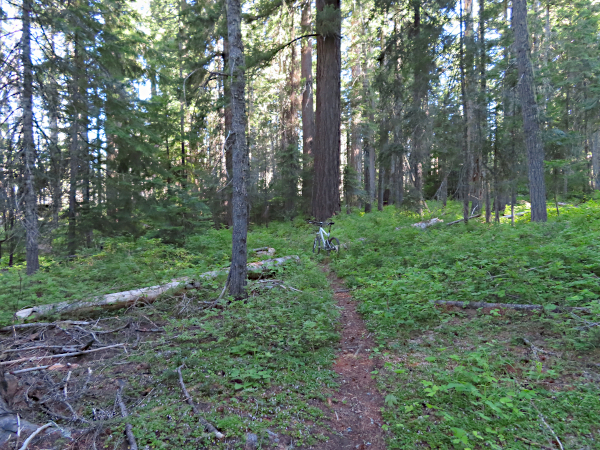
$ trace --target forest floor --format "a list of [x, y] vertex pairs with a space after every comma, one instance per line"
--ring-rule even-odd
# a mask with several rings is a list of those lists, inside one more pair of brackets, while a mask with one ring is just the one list
[[[249, 247], [275, 246], [278, 256], [298, 254], [301, 260], [277, 269], [262, 280], [250, 282], [248, 301], [213, 304], [225, 281], [223, 277], [207, 281], [198, 289], [164, 297], [152, 304], [80, 319], [82, 323], [53, 322], [0, 335], [0, 397], [6, 401], [3, 409], [17, 411], [22, 425], [32, 424], [17, 441], [14, 436], [1, 448], [19, 449], [30, 430], [52, 420], [62, 429], [31, 443], [28, 449], [127, 449], [126, 423], [130, 424], [139, 449], [177, 448], [264, 449], [376, 449], [443, 448], [460, 449], [599, 448], [600, 380], [600, 205], [592, 202], [567, 208], [546, 224], [531, 224], [525, 215], [513, 227], [507, 222], [495, 225], [473, 221], [468, 226], [440, 224], [422, 231], [409, 226], [422, 218], [387, 207], [384, 212], [338, 216], [333, 231], [345, 247], [338, 258], [311, 254], [311, 228], [300, 222], [257, 227], [249, 234]], [[226, 264], [227, 229], [192, 237], [183, 249], [141, 239], [134, 243], [108, 239], [101, 251], [63, 262], [48, 261], [36, 279], [23, 278], [17, 300], [4, 301], [0, 316], [35, 302], [48, 304], [67, 290], [72, 298], [83, 298], [71, 287], [86, 277], [101, 293], [166, 282], [176, 273], [200, 272]], [[479, 301], [540, 305], [542, 310], [528, 311], [492, 307], [473, 309], [432, 304], [432, 300]], [[226, 436], [221, 440], [205, 430], [183, 394], [181, 381], [193, 399], [199, 414]], [[0, 273], [0, 296], [9, 299], [19, 275], [12, 270]], [[431, 216], [450, 222], [457, 217], [460, 205], [432, 209]], [[116, 397], [120, 389], [129, 417], [124, 420]], [[84, 348], [98, 351], [80, 356], [55, 357]], [[11, 417], [0, 414], [0, 440]], [[589, 308], [585, 311], [556, 312], [564, 306]], [[132, 272], [132, 282], [121, 271]]]

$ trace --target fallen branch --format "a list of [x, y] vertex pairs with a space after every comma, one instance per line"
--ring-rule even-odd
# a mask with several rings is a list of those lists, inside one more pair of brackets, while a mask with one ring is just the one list
[[90, 325], [90, 322], [82, 321], [59, 321], [61, 322], [45, 323], [34, 323], [16, 324], [0, 328], [0, 332], [11, 332], [14, 330], [18, 330], [31, 328], [42, 327], [51, 327], [49, 328], [59, 327], [62, 325]]
[[[461, 218], [461, 219], [450, 222], [446, 224], [447, 226], [462, 222], [464, 222], [464, 218]], [[480, 217], [482, 215], [480, 212], [480, 214], [470, 216], [469, 218], [468, 216], [468, 220]]]
[[[128, 442], [131, 450], [138, 450], [137, 442], [133, 433], [132, 426], [130, 423], [126, 422], [125, 430]], [[129, 414], [128, 413], [125, 405], [122, 399], [122, 392], [124, 388], [125, 383], [121, 381], [120, 386], [117, 392], [117, 396], [116, 398], [121, 410], [122, 417], [127, 418]]]
[[[451, 301], [436, 300], [438, 301], [432, 301], [434, 304], [441, 305], [455, 306], [469, 309], [490, 308], [504, 308], [520, 310], [545, 310], [544, 306], [540, 305], [520, 304], [509, 304], [497, 303], [475, 302]], [[546, 311], [555, 313], [575, 311], [590, 312], [590, 309], [585, 307], [577, 307], [557, 306], [553, 309], [547, 309]]]
[[85, 354], [96, 352], [117, 347], [125, 347], [124, 343], [117, 344], [108, 346], [94, 349], [69, 353], [65, 353], [53, 355], [49, 355], [36, 357], [29, 357], [21, 358], [16, 360], [0, 362], [0, 366], [2, 366], [25, 362], [41, 360], [48, 359], [60, 358], [64, 357], [79, 356]]
[[[80, 315], [93, 313], [99, 310], [113, 310], [129, 307], [139, 302], [148, 304], [154, 302], [163, 294], [170, 291], [174, 292], [185, 289], [194, 289], [202, 286], [203, 281], [228, 273], [229, 268], [204, 273], [195, 278], [185, 277], [174, 280], [170, 283], [106, 295], [89, 300], [42, 305], [24, 309], [15, 313], [15, 317], [22, 320], [28, 320], [55, 315]], [[248, 278], [252, 279], [259, 278], [267, 272], [290, 261], [298, 261], [299, 257], [295, 255], [281, 257], [247, 264]], [[38, 324], [24, 324], [28, 326], [41, 326]], [[9, 332], [15, 327], [5, 327]], [[85, 322], [80, 324], [89, 324]]]
[[183, 379], [181, 371], [183, 364], [177, 368], [177, 372], [179, 377], [180, 386], [187, 402], [192, 408], [193, 412], [198, 416], [200, 422], [207, 431], [214, 434], [217, 439], [223, 439], [224, 435], [221, 433], [211, 424], [202, 417], [197, 407], [186, 388]]
[[523, 337], [522, 338], [522, 339], [527, 346], [528, 344], [531, 349], [535, 359], [538, 360], [538, 353], [544, 353], [550, 355], [556, 355], [555, 353], [547, 351], [543, 349], [536, 346], [527, 339]]
[[35, 430], [23, 443], [19, 450], [26, 450], [29, 445], [34, 438], [39, 434], [48, 428], [52, 426], [55, 426], [54, 422], [49, 422]]
[[564, 448], [560, 440], [554, 431], [548, 424], [541, 413], [539, 413], [539, 418], [550, 431], [556, 440], [561, 450], [564, 450]]

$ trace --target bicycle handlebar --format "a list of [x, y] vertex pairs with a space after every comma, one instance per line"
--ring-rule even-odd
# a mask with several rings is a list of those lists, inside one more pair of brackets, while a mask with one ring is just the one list
[[[325, 223], [323, 222], [321, 222], [311, 221], [309, 219], [308, 223], [321, 226]], [[327, 225], [332, 225], [335, 223], [333, 222], [328, 222], [324, 224]]]

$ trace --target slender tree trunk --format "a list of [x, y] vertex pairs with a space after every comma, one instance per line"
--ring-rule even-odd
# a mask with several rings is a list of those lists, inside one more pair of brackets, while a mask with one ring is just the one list
[[592, 189], [600, 190], [600, 131], [596, 131], [598, 132], [593, 133], [591, 141], [592, 165]]
[[[359, 10], [352, 15], [351, 22], [352, 29], [357, 31], [352, 34], [351, 52], [355, 60], [351, 68], [352, 89], [350, 95], [350, 135], [348, 157], [348, 164], [355, 172], [355, 178], [354, 183], [348, 183], [357, 188], [361, 186], [362, 180], [362, 156], [361, 147], [362, 143], [361, 124], [362, 120], [361, 111], [361, 103], [364, 99], [361, 94], [361, 84], [363, 75], [361, 64], [361, 45], [358, 40], [358, 30], [362, 29], [359, 21], [360, 5], [358, 5]], [[354, 192], [349, 194], [353, 197], [349, 201], [350, 205], [356, 204], [356, 196]]]
[[[283, 101], [284, 109], [282, 117], [283, 125], [282, 153], [283, 159], [282, 176], [284, 184], [283, 191], [286, 212], [292, 219], [295, 214], [295, 208], [297, 195], [299, 170], [298, 163], [298, 149], [297, 116], [300, 106], [300, 98], [298, 94], [299, 86], [300, 82], [297, 61], [297, 51], [295, 43], [290, 46], [290, 52], [288, 86], [287, 97], [290, 103]], [[293, 11], [291, 13], [291, 39], [295, 39], [294, 16]]]
[[[302, 194], [306, 208], [310, 203], [312, 198], [313, 158], [313, 150], [315, 130], [315, 125], [313, 95], [312, 53], [312, 38], [306, 38], [302, 40], [301, 55], [301, 76], [304, 83], [302, 99], [302, 121], [303, 143], [303, 167]], [[302, 9], [301, 26], [303, 35], [310, 34], [312, 22], [311, 11], [311, 0], [306, 0]]]
[[[423, 215], [423, 165], [425, 141], [425, 127], [424, 123], [425, 119], [423, 104], [428, 88], [429, 64], [420, 60], [421, 56], [415, 56], [413, 88], [413, 121], [412, 126], [413, 130], [412, 137], [412, 158], [414, 162], [414, 185], [417, 195], [417, 214]], [[411, 32], [411, 36], [415, 43], [420, 43], [421, 27], [421, 2], [418, 0], [413, 3], [413, 7], [414, 17]], [[418, 48], [417, 44], [414, 48]]]
[[231, 86], [232, 135], [233, 205], [232, 261], [228, 280], [230, 294], [235, 298], [241, 298], [246, 296], [245, 290], [247, 274], [247, 245], [248, 211], [246, 178], [248, 163], [248, 155], [246, 137], [245, 77], [245, 60], [241, 29], [241, 9], [240, 0], [227, 0], [227, 18], [228, 38], [230, 46], [229, 60], [230, 64]]
[[513, 27], [515, 38], [515, 45], [517, 52], [517, 59], [524, 131], [527, 150], [529, 183], [531, 206], [531, 220], [544, 222], [547, 220], [545, 180], [544, 175], [544, 149], [539, 126], [538, 111], [534, 91], [533, 70], [529, 52], [529, 36], [527, 22], [527, 11], [526, 0], [513, 0]]
[[[62, 190], [61, 186], [62, 176], [62, 159], [61, 150], [59, 144], [59, 110], [60, 102], [57, 79], [57, 71], [51, 69], [50, 74], [48, 97], [48, 113], [50, 133], [50, 139], [49, 146], [51, 175], [50, 186], [52, 201], [52, 227], [58, 227], [59, 215], [62, 205]], [[51, 50], [53, 55], [55, 51], [55, 35], [53, 31], [50, 36]]]
[[80, 148], [82, 144], [80, 141], [82, 128], [83, 106], [81, 84], [81, 79], [84, 74], [83, 57], [80, 40], [81, 36], [77, 31], [74, 36], [73, 52], [73, 74], [71, 87], [72, 91], [72, 101], [71, 101], [73, 112], [70, 133], [71, 141], [69, 151], [69, 199], [68, 222], [68, 236], [67, 240], [69, 255], [75, 255], [77, 248], [77, 216], [78, 212], [77, 195], [77, 186], [79, 179], [79, 172], [81, 155]]
[[27, 266], [26, 273], [30, 275], [35, 273], [39, 268], [38, 245], [38, 225], [37, 202], [35, 186], [35, 166], [36, 162], [33, 129], [33, 71], [31, 57], [31, 13], [32, 5], [31, 0], [23, 0], [22, 9], [22, 31], [21, 44], [23, 73], [22, 96], [22, 104], [23, 116], [22, 120], [23, 134], [22, 140], [23, 144], [23, 156], [24, 224], [26, 235], [26, 260]]
[[[315, 218], [320, 221], [325, 220], [340, 211], [340, 194], [339, 190], [340, 174], [341, 78], [341, 25], [340, 0], [316, 0], [318, 17], [327, 5], [328, 12], [326, 17], [330, 22], [324, 27], [317, 27], [317, 83], [315, 130], [314, 165], [314, 177], [312, 211]], [[332, 18], [330, 7], [335, 13]], [[316, 23], [319, 24], [319, 16]]]
[[374, 134], [370, 124], [374, 124], [374, 110], [375, 106], [373, 98], [371, 94], [369, 80], [367, 75], [368, 71], [368, 66], [364, 69], [363, 80], [363, 96], [368, 103], [369, 101], [367, 123], [363, 124], [364, 165], [364, 175], [365, 189], [367, 197], [365, 204], [365, 212], [368, 213], [372, 211], [372, 205], [376, 198], [376, 155], [374, 143]]
[[468, 130], [469, 103], [467, 100], [465, 71], [464, 42], [463, 25], [463, 15], [462, 0], [460, 0], [460, 64], [461, 86], [461, 94], [463, 109], [463, 163], [462, 184], [463, 216], [465, 224], [468, 223], [468, 219], [470, 214], [469, 208], [470, 190], [471, 168], [472, 168], [470, 142]]
[[[232, 122], [231, 89], [229, 77], [223, 80], [223, 93], [225, 101], [224, 114], [224, 131], [225, 167], [227, 179], [226, 182], [228, 182], [232, 179], [233, 165], [232, 151], [233, 147], [232, 132]], [[229, 227], [233, 225], [233, 213], [232, 190], [229, 186], [222, 191], [224, 192], [226, 208], [226, 223]], [[230, 73], [230, 46], [229, 39], [226, 35], [223, 39], [223, 66], [226, 73]]]

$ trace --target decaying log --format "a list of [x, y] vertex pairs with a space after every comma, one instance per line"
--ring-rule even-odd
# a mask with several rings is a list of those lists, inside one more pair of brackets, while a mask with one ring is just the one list
[[[437, 300], [432, 302], [438, 305], [456, 306], [458, 307], [471, 309], [486, 308], [507, 308], [511, 309], [532, 311], [535, 310], [544, 310], [544, 305], [520, 304], [488, 303], [484, 302], [474, 302], [452, 301]], [[553, 309], [546, 309], [546, 311], [551, 312], [559, 313], [563, 312], [576, 311], [590, 312], [590, 309], [585, 307], [577, 307], [557, 306]]]
[[424, 229], [431, 226], [441, 223], [443, 223], [443, 220], [436, 218], [435, 218], [430, 219], [432, 220], [419, 222], [411, 225], [412, 227]]
[[[185, 289], [194, 289], [202, 286], [203, 282], [209, 279], [215, 278], [220, 275], [228, 273], [229, 267], [224, 269], [207, 272], [194, 277], [184, 277], [175, 279], [170, 283], [122, 292], [104, 295], [93, 299], [71, 302], [64, 302], [37, 306], [23, 309], [15, 313], [16, 318], [22, 320], [30, 320], [55, 315], [61, 316], [70, 315], [82, 315], [91, 314], [100, 310], [112, 310], [125, 308], [138, 303], [152, 303], [161, 295], [169, 291], [174, 292]], [[277, 267], [283, 265], [289, 261], [298, 261], [299, 257], [294, 255], [250, 263], [248, 265], [248, 278], [257, 279]], [[9, 330], [14, 327], [4, 327]]]
[[183, 366], [183, 364], [177, 368], [177, 374], [178, 372], [180, 386], [187, 402], [192, 408], [193, 412], [198, 416], [200, 422], [203, 426], [207, 432], [213, 433], [218, 440], [223, 439], [225, 436], [221, 433], [211, 424], [202, 417], [198, 408], [191, 397], [185, 386], [183, 379], [181, 370]]

